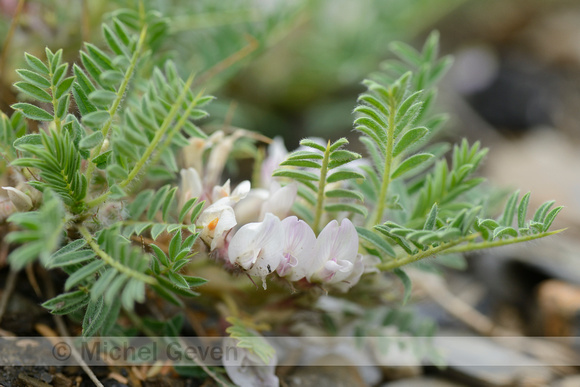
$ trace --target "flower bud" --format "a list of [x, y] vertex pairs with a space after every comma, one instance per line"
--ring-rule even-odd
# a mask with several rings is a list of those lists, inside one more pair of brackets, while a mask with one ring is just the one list
[[32, 199], [31, 201], [30, 197], [21, 191], [13, 187], [2, 187], [2, 189], [6, 190], [9, 198], [13, 204], [16, 210], [21, 212], [25, 212], [31, 209], [33, 206]]

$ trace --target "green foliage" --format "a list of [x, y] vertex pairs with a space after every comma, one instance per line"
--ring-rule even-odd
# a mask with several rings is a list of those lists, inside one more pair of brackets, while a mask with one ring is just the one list
[[[173, 179], [177, 170], [175, 153], [189, 142], [189, 136], [206, 137], [192, 122], [208, 115], [198, 108], [212, 99], [190, 90], [193, 77], [184, 82], [172, 63], [168, 62], [161, 68], [146, 68], [147, 48], [154, 48], [167, 31], [167, 22], [156, 13], [141, 14], [131, 11], [115, 12], [110, 25], [103, 25], [102, 32], [108, 47], [104, 50], [87, 42], [80, 54], [80, 63], [72, 66], [73, 76], [67, 76], [69, 65], [62, 62], [62, 49], [54, 53], [47, 48], [45, 61], [30, 54], [24, 55], [29, 68], [16, 71], [23, 80], [14, 85], [26, 99], [38, 102], [40, 106], [22, 102], [12, 105], [16, 112], [9, 118], [3, 114], [0, 121], [0, 138], [6, 160], [28, 178], [28, 184], [42, 192], [42, 206], [36, 211], [13, 214], [8, 221], [23, 230], [10, 233], [5, 241], [20, 244], [10, 255], [10, 263], [18, 269], [39, 258], [46, 268], [63, 270], [69, 275], [64, 285], [65, 292], [44, 304], [51, 312], [62, 315], [84, 311], [83, 332], [85, 336], [110, 332], [122, 310], [131, 311], [135, 304], [145, 302], [146, 285], [152, 287], [158, 295], [178, 305], [182, 305], [180, 297], [198, 296], [191, 288], [204, 284], [204, 279], [179, 273], [192, 257], [192, 248], [198, 236], [194, 224], [205, 204], [194, 199], [177, 208], [176, 187], [166, 185], [156, 191], [144, 190], [129, 203], [130, 221], [119, 220], [112, 223], [99, 214], [113, 204], [100, 205], [108, 200], [125, 201], [130, 197], [126, 190], [149, 165], [166, 170]], [[155, 240], [164, 232], [174, 235], [167, 255], [155, 244], [150, 245], [155, 257], [130, 241], [132, 234], [140, 235], [146, 232]], [[49, 126], [35, 133], [28, 130], [23, 117]], [[81, 118], [68, 113], [72, 96]], [[83, 236], [72, 240], [64, 238], [66, 234]], [[182, 230], [189, 234], [182, 242]]]
[[22, 157], [12, 162], [13, 166], [36, 169], [40, 171], [40, 181], [34, 182], [29, 182], [29, 184], [42, 191], [48, 187], [58, 194], [74, 215], [81, 213], [85, 206], [84, 199], [87, 193], [87, 180], [81, 173], [81, 156], [68, 132], [60, 133], [52, 131], [50, 135], [42, 131], [40, 135], [32, 134], [19, 138], [15, 145], [16, 149], [37, 157]]
[[16, 156], [16, 150], [13, 145], [14, 141], [25, 135], [27, 129], [25, 120], [21, 112], [15, 111], [10, 118], [0, 111], [0, 149], [2, 150], [1, 155], [7, 162], [12, 161]]
[[[391, 182], [396, 179], [414, 177], [430, 166], [436, 158], [432, 152], [415, 153], [418, 148], [439, 129], [444, 121], [444, 116], [433, 116], [428, 113], [436, 94], [435, 84], [450, 66], [451, 60], [447, 57], [437, 60], [438, 44], [438, 35], [433, 33], [426, 42], [421, 53], [404, 44], [396, 43], [390, 48], [402, 61], [391, 61], [384, 64], [382, 73], [374, 75], [371, 79], [364, 81], [368, 91], [359, 97], [360, 105], [354, 109], [358, 116], [354, 123], [355, 129], [365, 135], [361, 140], [371, 155], [373, 167], [366, 167], [367, 175], [375, 175], [378, 179], [370, 179], [365, 189], [378, 205], [374, 220], [375, 225], [382, 221], [385, 209], [389, 203], [388, 189]], [[395, 196], [393, 203], [397, 201]]]
[[[432, 33], [420, 53], [402, 42], [390, 45], [398, 60], [387, 61], [383, 66], [383, 71], [364, 82], [368, 91], [359, 97], [360, 104], [356, 109], [355, 129], [363, 134], [361, 141], [368, 150], [373, 165], [364, 167], [367, 177], [361, 188], [370, 203], [376, 204], [375, 216], [367, 224], [367, 228], [357, 227], [357, 231], [367, 252], [382, 259], [380, 270], [390, 270], [438, 254], [448, 254], [525, 241], [550, 235], [548, 229], [561, 207], [548, 212], [552, 202], [540, 206], [533, 220], [525, 222], [529, 193], [517, 204], [517, 193], [511, 196], [501, 217], [496, 220], [486, 218], [484, 211], [486, 198], [475, 190], [485, 179], [473, 176], [487, 153], [487, 149], [481, 149], [478, 142], [470, 146], [466, 140], [453, 147], [451, 166], [445, 159], [437, 160], [446, 149], [445, 145], [427, 145], [427, 141], [440, 129], [446, 118], [442, 115], [431, 115], [430, 110], [436, 95], [435, 85], [451, 64], [450, 58], [437, 59], [438, 34]], [[411, 283], [402, 271], [396, 271], [408, 290]], [[511, 226], [516, 211], [518, 215], [518, 229]], [[384, 221], [385, 209], [393, 220]]]
[[9, 217], [8, 221], [21, 228], [23, 231], [15, 231], [4, 237], [7, 243], [23, 244], [10, 253], [9, 257], [9, 261], [12, 267], [16, 269], [21, 269], [38, 258], [46, 265], [49, 263], [51, 253], [57, 249], [62, 239], [66, 220], [65, 213], [62, 203], [54, 193], [49, 189], [44, 192], [44, 200], [42, 205], [38, 211], [25, 212], [13, 214]]

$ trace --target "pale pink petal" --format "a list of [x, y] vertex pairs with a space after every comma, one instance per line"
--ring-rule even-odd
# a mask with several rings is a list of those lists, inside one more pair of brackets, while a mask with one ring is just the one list
[[348, 218], [344, 218], [339, 226], [336, 220], [329, 222], [319, 235], [315, 247], [312, 261], [307, 267], [307, 272], [306, 277], [309, 282], [322, 282], [333, 283], [342, 281], [349, 277], [354, 268], [354, 264], [357, 259], [358, 249], [358, 235], [355, 228]]
[[358, 235], [354, 226], [348, 218], [342, 220], [337, 232], [337, 235], [333, 245], [331, 258], [335, 258], [337, 261], [342, 260], [346, 260], [354, 262], [358, 252], [359, 244]]
[[285, 239], [284, 244], [284, 258], [277, 269], [279, 276], [288, 276], [291, 281], [296, 281], [305, 277], [307, 273], [308, 261], [311, 260], [316, 242], [316, 237], [313, 231], [307, 223], [294, 216], [283, 219], [282, 223], [283, 231]]

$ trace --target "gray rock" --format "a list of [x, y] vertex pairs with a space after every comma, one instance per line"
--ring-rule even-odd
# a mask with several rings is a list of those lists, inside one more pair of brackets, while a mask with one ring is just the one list
[[[471, 384], [501, 386], [524, 385], [539, 386], [548, 385], [553, 376], [549, 367], [532, 357], [497, 343], [488, 338], [471, 336], [455, 337], [435, 337], [434, 342], [441, 352], [449, 369], [461, 379], [467, 381]], [[504, 340], [509, 344], [509, 337]]]

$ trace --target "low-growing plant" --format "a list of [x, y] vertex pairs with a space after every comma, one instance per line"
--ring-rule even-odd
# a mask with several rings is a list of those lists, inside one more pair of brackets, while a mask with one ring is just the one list
[[[44, 59], [26, 53], [27, 68], [16, 70], [23, 80], [14, 84], [25, 102], [15, 103], [12, 116], [1, 115], [0, 126], [1, 152], [14, 187], [4, 187], [11, 203], [3, 210], [12, 229], [2, 242], [13, 245], [8, 262], [16, 270], [38, 261], [46, 269], [63, 271], [67, 276], [61, 293], [43, 304], [49, 311], [81, 321], [83, 336], [123, 334], [129, 332], [119, 316], [128, 316], [145, 334], [180, 334], [179, 310], [218, 298], [227, 308], [228, 334], [265, 364], [269, 364], [273, 351], [244, 342], [245, 335], [258, 335], [265, 320], [273, 331], [287, 322], [264, 317], [285, 296], [285, 308], [314, 309], [318, 298], [327, 293], [340, 297], [355, 293], [377, 301], [368, 308], [380, 309], [383, 304], [364, 286], [371, 281], [390, 283], [395, 273], [405, 286], [405, 300], [410, 296], [411, 282], [403, 267], [421, 260], [528, 241], [556, 234], [549, 229], [561, 208], [548, 201], [527, 217], [530, 194], [512, 193], [499, 217], [492, 219], [477, 170], [488, 150], [464, 140], [453, 147], [434, 141], [447, 116], [433, 113], [437, 82], [449, 68], [452, 59], [438, 56], [438, 34], [431, 34], [420, 52], [402, 42], [390, 45], [397, 58], [386, 62], [380, 71], [363, 82], [367, 90], [357, 99], [354, 127], [367, 151], [367, 157], [347, 149], [348, 139], [302, 139], [300, 148], [288, 154], [281, 140], [275, 138], [264, 153], [266, 139], [248, 130], [206, 132], [195, 123], [207, 116], [204, 106], [212, 101], [192, 75], [184, 80], [171, 61], [152, 67], [158, 34], [166, 28], [164, 19], [153, 12], [118, 11], [102, 28], [105, 48], [86, 43], [76, 64], [63, 63], [62, 52], [47, 49]], [[222, 177], [228, 159], [241, 147], [255, 159], [251, 181], [241, 181], [234, 190]], [[152, 313], [135, 311], [135, 304], [147, 304], [161, 299], [180, 308], [159, 323], [151, 322]], [[249, 276], [214, 289], [201, 274], [208, 267], [222, 267], [222, 277]], [[394, 323], [398, 317], [390, 310], [384, 317], [384, 324]], [[322, 324], [336, 325], [321, 312]]]

